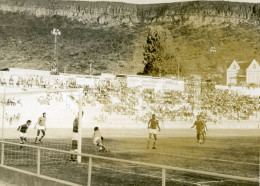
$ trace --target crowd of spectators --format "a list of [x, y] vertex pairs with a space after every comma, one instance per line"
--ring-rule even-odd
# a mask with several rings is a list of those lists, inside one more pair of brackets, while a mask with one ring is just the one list
[[16, 75], [4, 76], [0, 77], [0, 86], [14, 87], [29, 88], [35, 87], [38, 88], [48, 88], [55, 89], [71, 88], [75, 88], [76, 86], [76, 82], [69, 79], [67, 79], [59, 80], [58, 76], [51, 78], [51, 76], [37, 75], [33, 75], [27, 74], [29, 75]]
[[[83, 101], [83, 106], [89, 105], [93, 107], [100, 106], [100, 113], [97, 113], [93, 118], [98, 122], [107, 122], [109, 115], [118, 115], [129, 116], [130, 119], [137, 121], [147, 122], [152, 114], [156, 114], [157, 118], [163, 122], [166, 121], [185, 121], [194, 120], [196, 116], [199, 112], [204, 112], [209, 121], [215, 122], [225, 120], [247, 120], [255, 117], [260, 110], [259, 96], [257, 97], [242, 95], [234, 91], [217, 89], [210, 87], [201, 89], [201, 84], [198, 82], [186, 82], [185, 91], [177, 91], [173, 90], [169, 91], [156, 91], [152, 89], [143, 89], [140, 87], [132, 88], [128, 88], [126, 82], [122, 81], [116, 85], [112, 85], [108, 83], [103, 83], [94, 87], [85, 87], [84, 89], [85, 95]], [[0, 85], [4, 85], [12, 87], [20, 87], [27, 88], [31, 87], [48, 88], [75, 88], [76, 84], [75, 81], [66, 81], [48, 77], [37, 75], [29, 75], [25, 76], [10, 76], [9, 79], [1, 78], [0, 81]], [[41, 104], [49, 105], [52, 99], [63, 103], [64, 99], [61, 93], [55, 94], [47, 94], [43, 96], [39, 96], [37, 100]], [[18, 104], [22, 105], [21, 100], [8, 99], [7, 104], [11, 106]], [[71, 102], [77, 102], [77, 99], [73, 95], [69, 95]], [[8, 116], [10, 122], [20, 117], [14, 116]]]
[[215, 89], [213, 90], [205, 90], [202, 95], [202, 109], [207, 111], [208, 112], [216, 118], [226, 118], [229, 120], [248, 120], [251, 116], [255, 116], [260, 109], [259, 101], [259, 97], [254, 97], [243, 95], [241, 95], [234, 91], [226, 90]]
[[8, 115], [6, 112], [5, 116], [5, 120], [9, 125], [13, 125], [14, 123], [18, 123], [19, 122], [21, 117], [21, 113], [18, 112], [17, 114]]
[[201, 112], [205, 113], [205, 117], [207, 117], [208, 121], [219, 122], [225, 120], [247, 120], [255, 117], [260, 110], [260, 106], [259, 97], [256, 97], [241, 95], [233, 91], [210, 88], [204, 88], [202, 92], [200, 88], [186, 89], [186, 91], [154, 91], [153, 89], [127, 88], [126, 84], [121, 84], [121, 87], [115, 87], [107, 86], [92, 88], [87, 88], [85, 96], [85, 104], [90, 104], [94, 106], [98, 104], [102, 105], [102, 113], [105, 115], [130, 115], [132, 120], [147, 122], [152, 114], [154, 112], [161, 121], [185, 121], [194, 120], [197, 114]]

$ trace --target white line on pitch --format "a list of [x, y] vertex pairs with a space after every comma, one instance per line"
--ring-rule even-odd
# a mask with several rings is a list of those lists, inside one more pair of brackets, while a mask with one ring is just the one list
[[157, 154], [166, 155], [177, 156], [191, 158], [203, 159], [208, 160], [218, 161], [227, 162], [238, 164], [243, 164], [250, 165], [259, 166], [259, 164], [254, 163], [240, 162], [229, 160], [218, 159], [212, 158], [200, 157], [194, 156], [190, 156], [179, 154], [181, 155], [176, 154], [166, 153], [154, 153]]
[[[259, 164], [255, 163], [240, 162], [229, 160], [219, 159], [211, 158], [201, 157], [193, 156], [189, 156], [181, 154], [164, 153], [159, 153], [153, 152], [151, 153], [154, 154], [165, 155], [176, 156], [190, 158], [204, 159], [206, 160], [219, 161], [232, 163], [239, 164], [243, 164], [250, 165], [259, 166]], [[129, 153], [130, 152], [140, 152], [141, 150], [128, 150]], [[114, 152], [119, 152], [117, 153], [123, 152], [127, 152], [127, 151], [113, 151]], [[146, 153], [150, 153], [152, 152], [148, 152], [144, 150], [141, 151]]]
[[211, 181], [197, 182], [198, 186], [199, 185], [211, 183], [218, 183], [222, 182], [233, 181], [231, 180], [222, 180], [218, 181]]
[[[93, 167], [105, 169], [112, 170], [112, 171], [121, 173], [128, 174], [138, 175], [150, 177], [154, 178], [161, 179], [161, 177], [153, 175], [147, 174], [138, 173], [132, 172], [121, 171], [116, 169], [104, 167], [95, 165], [93, 165]], [[191, 182], [186, 181], [179, 179], [167, 178], [167, 180], [175, 181], [177, 182], [186, 183], [194, 185], [198, 185], [198, 184]]]

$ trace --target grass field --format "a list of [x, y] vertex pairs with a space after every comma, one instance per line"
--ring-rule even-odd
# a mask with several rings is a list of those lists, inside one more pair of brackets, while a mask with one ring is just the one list
[[[123, 137], [119, 134], [112, 134], [111, 131], [103, 131], [110, 137], [105, 138], [105, 145], [113, 152], [109, 154], [98, 152], [91, 139], [87, 137], [83, 139], [83, 153], [92, 154], [117, 158], [158, 164], [219, 173], [224, 174], [253, 178], [259, 177], [259, 135], [260, 130], [211, 130], [208, 135], [207, 141], [202, 145], [196, 143], [195, 135], [195, 131], [187, 135], [184, 130], [172, 130], [172, 138], [168, 129], [167, 135], [160, 135], [157, 145], [157, 149], [146, 149], [147, 138], [143, 137]], [[99, 160], [94, 158], [92, 172], [92, 185], [101, 185], [161, 185], [161, 170], [159, 169], [122, 163], [110, 162], [106, 160]], [[81, 164], [69, 162], [69, 155], [47, 152], [43, 152], [41, 161], [41, 174], [85, 185], [87, 184], [88, 162], [88, 158], [83, 158]], [[166, 171], [167, 185], [258, 185], [258, 183], [253, 183], [200, 175], [176, 171]], [[28, 147], [21, 148], [7, 145], [5, 153], [5, 164], [33, 172], [36, 172], [36, 151]], [[37, 144], [40, 146], [69, 150], [70, 146], [70, 139], [66, 138], [46, 138], [43, 144]], [[117, 132], [127, 133], [128, 129], [116, 129]], [[8, 141], [13, 141], [18, 142], [18, 139], [8, 139]], [[29, 139], [28, 144], [33, 144], [33, 139]], [[140, 130], [135, 134], [141, 134]]]

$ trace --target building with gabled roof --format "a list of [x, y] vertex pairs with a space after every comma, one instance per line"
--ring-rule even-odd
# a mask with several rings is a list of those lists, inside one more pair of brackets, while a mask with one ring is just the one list
[[260, 85], [260, 64], [255, 59], [251, 62], [245, 61], [241, 61], [237, 62], [236, 60], [233, 60], [233, 62], [230, 62], [226, 63], [227, 67], [227, 71], [226, 84], [229, 85], [233, 85], [246, 84], [252, 84]]
[[247, 76], [246, 81], [247, 84], [253, 84], [260, 85], [260, 63], [254, 59], [247, 69], [246, 72]]

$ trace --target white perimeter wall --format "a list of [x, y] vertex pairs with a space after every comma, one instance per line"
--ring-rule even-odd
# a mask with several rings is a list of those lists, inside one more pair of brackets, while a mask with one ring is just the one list
[[236, 91], [242, 95], [258, 96], [260, 96], [260, 88], [248, 88], [244, 87], [234, 86], [229, 87], [229, 86], [216, 85], [215, 88], [225, 90], [229, 90]]

